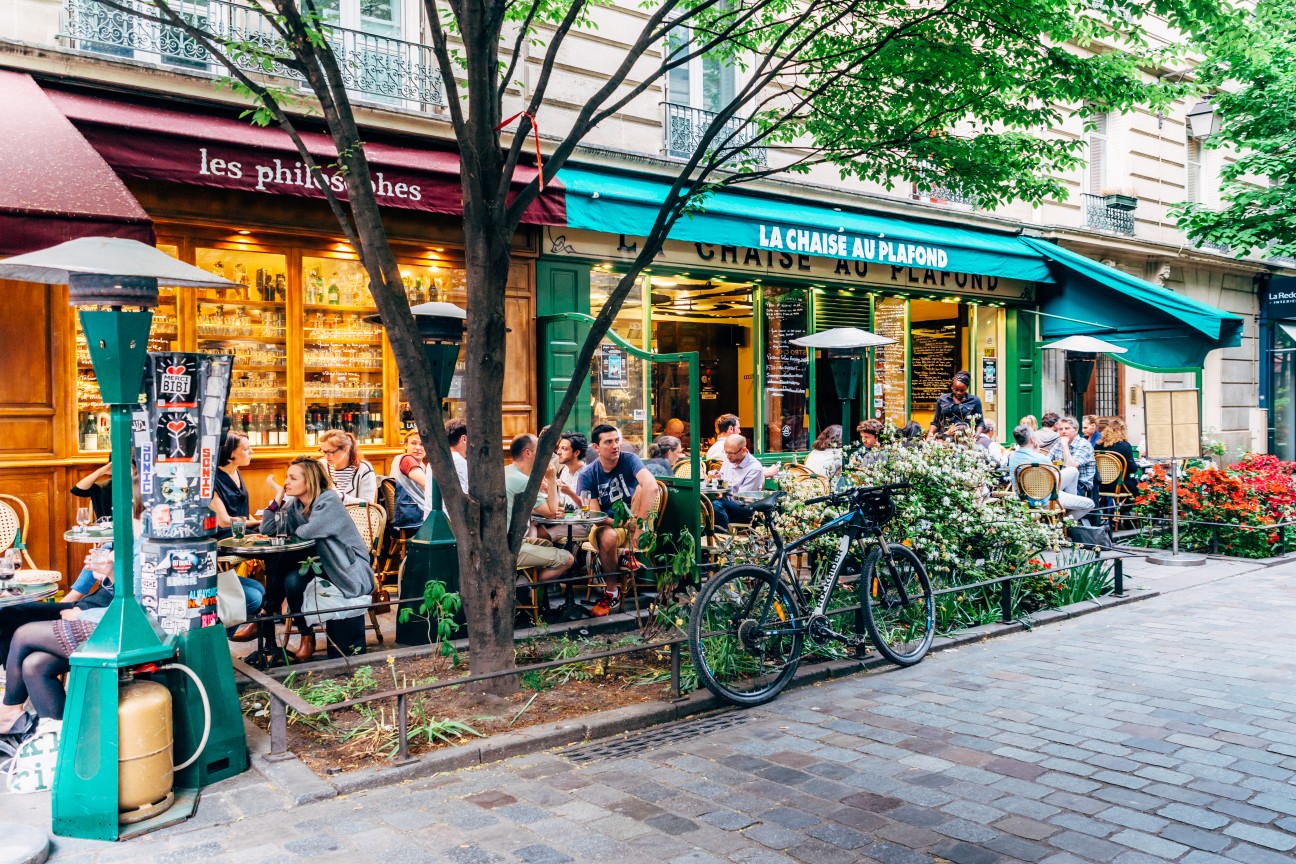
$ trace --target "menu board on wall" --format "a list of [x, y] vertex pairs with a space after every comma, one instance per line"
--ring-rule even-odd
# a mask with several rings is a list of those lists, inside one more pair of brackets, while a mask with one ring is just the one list
[[806, 449], [806, 423], [809, 359], [808, 350], [791, 342], [807, 335], [807, 305], [805, 291], [768, 289], [765, 300], [765, 356], [764, 367], [766, 450], [777, 452]]
[[1152, 459], [1168, 459], [1199, 458], [1201, 454], [1200, 409], [1200, 394], [1197, 389], [1179, 390], [1145, 391], [1146, 441], [1146, 451], [1143, 455]]
[[907, 420], [907, 379], [905, 325], [905, 301], [894, 298], [883, 298], [876, 304], [874, 333], [894, 339], [894, 344], [875, 348], [874, 412], [872, 416], [891, 423], [898, 428], [903, 426]]
[[911, 327], [912, 402], [915, 410], [934, 411], [937, 398], [948, 390], [952, 376], [959, 368], [961, 354], [959, 342], [959, 329], [957, 321], [945, 322], [926, 321]]

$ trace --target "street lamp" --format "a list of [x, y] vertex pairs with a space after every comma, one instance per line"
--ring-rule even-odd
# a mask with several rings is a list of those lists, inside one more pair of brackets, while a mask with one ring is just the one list
[[118, 693], [120, 670], [168, 659], [176, 654], [178, 640], [168, 636], [165, 645], [135, 597], [134, 580], [133, 485], [131, 473], [131, 414], [138, 406], [151, 323], [159, 286], [237, 288], [236, 284], [179, 261], [150, 246], [130, 239], [87, 237], [0, 261], [0, 278], [49, 284], [68, 284], [70, 304], [77, 307], [103, 402], [110, 412], [115, 590], [113, 600], [90, 639], [70, 657], [67, 706], [52, 804], [55, 834], [93, 839], [116, 839], [119, 833], [118, 740]]
[[791, 344], [823, 350], [830, 359], [830, 366], [839, 398], [842, 402], [843, 420], [843, 442], [850, 440], [850, 404], [856, 396], [860, 375], [860, 361], [866, 349], [894, 344], [896, 340], [857, 328], [846, 327], [832, 329], [792, 340]]
[[1190, 136], [1194, 139], [1206, 139], [1218, 131], [1219, 115], [1208, 97], [1198, 102], [1187, 114], [1187, 120]]
[[[443, 500], [435, 478], [428, 476], [431, 511], [413, 538], [408, 541], [406, 559], [402, 566], [398, 598], [403, 601], [421, 599], [426, 584], [433, 579], [444, 582], [451, 593], [459, 591], [459, 573], [456, 541], [443, 508]], [[437, 397], [443, 403], [450, 390], [464, 333], [466, 314], [463, 309], [446, 302], [429, 302], [411, 308], [432, 372]], [[417, 620], [402, 621], [398, 613], [396, 637], [401, 644], [422, 644], [430, 641], [426, 622]], [[382, 325], [380, 315], [365, 317], [366, 322]], [[433, 435], [441, 430], [426, 430]]]

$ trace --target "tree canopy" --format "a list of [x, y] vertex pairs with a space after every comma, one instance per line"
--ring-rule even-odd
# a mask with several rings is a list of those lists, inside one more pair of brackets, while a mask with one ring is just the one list
[[1228, 246], [1238, 257], [1257, 252], [1267, 256], [1296, 257], [1296, 29], [1296, 4], [1286, 0], [1260, 0], [1251, 15], [1240, 15], [1200, 44], [1206, 56], [1196, 71], [1218, 115], [1218, 128], [1204, 143], [1205, 148], [1227, 152], [1234, 158], [1220, 169], [1220, 208], [1201, 203], [1184, 205], [1176, 210], [1179, 225], [1192, 239]]

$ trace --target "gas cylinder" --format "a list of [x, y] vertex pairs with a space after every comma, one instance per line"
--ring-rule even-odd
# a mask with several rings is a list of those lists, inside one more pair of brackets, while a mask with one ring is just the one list
[[156, 682], [137, 680], [119, 689], [119, 817], [122, 824], [139, 822], [164, 812], [173, 803], [173, 761], [172, 699], [168, 688]]

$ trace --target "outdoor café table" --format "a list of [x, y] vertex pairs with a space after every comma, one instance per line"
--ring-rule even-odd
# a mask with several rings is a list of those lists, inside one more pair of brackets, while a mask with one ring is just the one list
[[65, 531], [63, 537], [66, 542], [96, 546], [108, 543], [114, 539], [111, 525], [96, 525], [85, 528], [78, 527]]
[[[558, 518], [532, 517], [533, 523], [550, 529], [565, 526], [567, 535], [567, 548], [574, 556], [574, 527], [579, 526], [593, 527], [604, 523], [606, 517], [601, 513], [596, 515], [580, 516], [573, 518]], [[589, 614], [575, 603], [572, 583], [567, 580], [564, 584], [564, 603], [559, 617], [559, 621], [575, 621], [589, 616]]]
[[[217, 541], [219, 554], [230, 555], [244, 559], [268, 561], [290, 553], [300, 553], [314, 548], [316, 541], [294, 537], [280, 538], [285, 542], [274, 546], [269, 539], [260, 540], [250, 537], [238, 538], [230, 537]], [[258, 648], [244, 660], [255, 668], [266, 668], [277, 664], [281, 658], [277, 650], [269, 650], [274, 623], [258, 618]]]
[[54, 596], [58, 589], [57, 584], [50, 584], [36, 591], [13, 594], [5, 593], [0, 593], [0, 608], [32, 602], [41, 601]]

